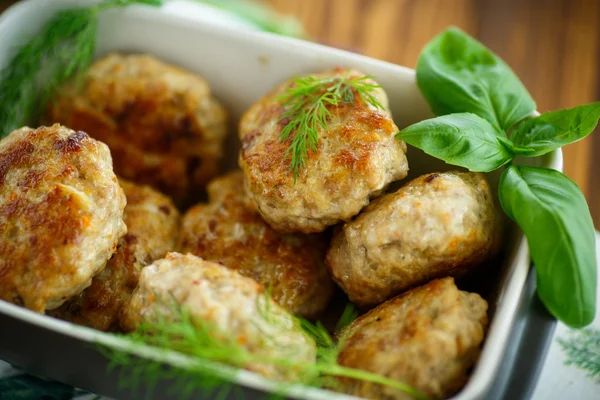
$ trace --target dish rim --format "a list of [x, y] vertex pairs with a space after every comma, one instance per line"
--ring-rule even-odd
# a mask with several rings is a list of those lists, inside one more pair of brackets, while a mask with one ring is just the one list
[[[501, 358], [507, 347], [510, 334], [518, 317], [516, 312], [520, 297], [523, 291], [530, 267], [529, 253], [526, 241], [520, 231], [515, 238], [517, 244], [511, 254], [507, 255], [507, 272], [505, 282], [497, 301], [498, 306], [492, 319], [487, 333], [480, 357], [467, 384], [452, 399], [471, 399], [481, 397], [491, 385], [499, 367]], [[123, 10], [113, 10], [108, 12], [135, 13], [137, 18], [147, 18], [150, 23], [158, 19], [181, 26], [185, 29], [195, 31], [195, 34], [206, 33], [238, 42], [260, 42], [269, 53], [284, 48], [292, 48], [298, 51], [314, 51], [349, 57], [360, 61], [395, 69], [401, 73], [410, 75], [414, 78], [415, 73], [412, 69], [328, 46], [273, 34], [198, 22], [182, 16], [162, 12], [158, 9], [135, 5]], [[114, 336], [42, 315], [0, 300], [0, 312], [35, 325], [61, 333], [87, 342], [104, 343], [118, 348], [126, 342]], [[45, 0], [25, 0], [11, 6], [0, 15], [0, 37], [6, 21], [16, 18], [21, 14], [26, 14], [39, 6], [56, 9], [83, 4], [74, 0], [63, 0], [49, 6]], [[290, 389], [289, 395], [323, 399], [350, 399], [355, 397], [325, 390], [300, 386]], [[268, 391], [276, 385], [255, 374], [241, 369], [235, 382], [253, 388]], [[561, 171], [563, 167], [562, 151], [559, 149], [543, 157], [543, 166]], [[178, 362], [176, 357], [163, 360], [170, 364]], [[149, 356], [145, 353], [138, 353], [142, 356]]]

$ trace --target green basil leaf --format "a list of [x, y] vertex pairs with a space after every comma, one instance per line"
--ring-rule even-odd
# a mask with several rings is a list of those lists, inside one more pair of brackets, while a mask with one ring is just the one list
[[507, 64], [483, 45], [457, 28], [450, 28], [433, 39], [423, 50], [417, 65], [417, 82], [421, 91], [436, 115], [444, 115], [453, 113], [468, 112], [476, 114], [505, 131], [517, 122], [530, 115], [536, 108], [536, 104], [526, 89]]
[[397, 139], [402, 140], [447, 163], [467, 168], [471, 171], [488, 172], [496, 169], [512, 160], [511, 143], [501, 132], [487, 121], [474, 114], [466, 113], [447, 115], [422, 121], [412, 125], [402, 130], [396, 135]]
[[597, 102], [568, 109], [545, 113], [537, 117], [525, 120], [516, 127], [511, 136], [512, 141], [516, 147], [515, 152], [522, 155], [532, 157], [539, 156], [568, 144], [575, 142], [584, 138], [594, 130], [597, 125], [600, 118], [600, 102]]
[[595, 317], [596, 287], [596, 265], [595, 232], [591, 216], [585, 198], [576, 184], [560, 172], [543, 168], [512, 165], [504, 171], [499, 184], [499, 196], [502, 207], [509, 216], [518, 223], [527, 238], [532, 259], [536, 268], [538, 295], [549, 311], [557, 318], [571, 327], [581, 327], [590, 323]]

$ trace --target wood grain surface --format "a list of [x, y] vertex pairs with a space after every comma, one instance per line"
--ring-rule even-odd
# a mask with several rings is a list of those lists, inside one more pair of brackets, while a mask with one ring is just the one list
[[[455, 25], [476, 37], [502, 57], [519, 75], [537, 102], [539, 112], [554, 110], [600, 100], [600, 0], [265, 0], [279, 11], [299, 19], [313, 39], [329, 45], [347, 49], [397, 64], [414, 67], [421, 49], [431, 38], [448, 26]], [[566, 173], [580, 185], [590, 205], [596, 226], [600, 229], [600, 182], [596, 175], [600, 170], [600, 129], [587, 138], [564, 149]], [[0, 11], [14, 1], [0, 0]]]

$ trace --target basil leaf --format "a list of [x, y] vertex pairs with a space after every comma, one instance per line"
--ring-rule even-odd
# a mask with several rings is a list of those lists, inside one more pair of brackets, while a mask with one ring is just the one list
[[525, 120], [516, 127], [511, 136], [512, 141], [516, 147], [515, 152], [522, 155], [532, 157], [542, 155], [565, 145], [581, 140], [594, 130], [600, 118], [600, 102], [589, 104], [568, 109], [545, 113], [537, 117]]
[[412, 125], [402, 130], [397, 134], [396, 138], [420, 149], [426, 153], [450, 164], [467, 168], [471, 171], [488, 172], [496, 169], [513, 159], [510, 141], [497, 129], [488, 122], [474, 114], [466, 113], [447, 115], [422, 121]]
[[581, 327], [590, 323], [595, 317], [596, 285], [596, 263], [594, 226], [585, 198], [576, 184], [560, 172], [543, 168], [512, 165], [504, 171], [500, 181], [499, 196], [502, 207], [509, 217], [517, 222], [527, 237], [532, 259], [536, 267], [538, 295], [549, 311], [557, 318], [571, 327]]
[[417, 84], [436, 116], [462, 112], [474, 113], [505, 131], [517, 122], [530, 115], [536, 108], [536, 104], [528, 92], [507, 64], [483, 45], [457, 28], [450, 28], [433, 39], [423, 50], [417, 65]]

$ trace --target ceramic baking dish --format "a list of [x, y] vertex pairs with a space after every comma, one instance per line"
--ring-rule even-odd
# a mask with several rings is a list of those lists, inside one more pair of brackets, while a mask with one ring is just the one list
[[[125, 10], [114, 10], [103, 14], [100, 21], [97, 54], [101, 55], [109, 51], [146, 52], [200, 74], [210, 82], [214, 92], [231, 113], [232, 121], [227, 160], [224, 170], [236, 167], [238, 142], [235, 133], [235, 126], [242, 112], [277, 84], [295, 74], [311, 72], [339, 66], [355, 68], [374, 76], [387, 92], [395, 121], [400, 128], [432, 115], [417, 88], [413, 70], [355, 54], [311, 43], [258, 32], [237, 29], [194, 21], [189, 15], [181, 16], [172, 8], [168, 11], [135, 5]], [[456, 395], [455, 399], [524, 398], [533, 388], [554, 324], [535, 296], [535, 280], [525, 240], [516, 226], [508, 223], [505, 241], [505, 250], [495, 266], [479, 276], [490, 306], [491, 323], [481, 356], [467, 385]], [[120, 339], [34, 313], [25, 309], [0, 301], [0, 358], [22, 367], [35, 374], [62, 381], [93, 392], [115, 398], [130, 398], [132, 393], [117, 386], [117, 372], [108, 372], [106, 359], [96, 350], [96, 342], [118, 347], [124, 345]], [[15, 48], [24, 38], [35, 34], [58, 8], [82, 3], [74, 1], [27, 0], [14, 5], [0, 17], [0, 67], [6, 64]], [[448, 169], [447, 165], [413, 148], [408, 148], [410, 178], [426, 172]], [[251, 373], [240, 371], [237, 382], [246, 394], [245, 398], [262, 398], [271, 387], [265, 380]], [[350, 397], [322, 390], [297, 387], [291, 391], [290, 396], [309, 399], [341, 399]], [[526, 160], [532, 164], [562, 170], [562, 153], [558, 150], [543, 157]], [[168, 364], [178, 365], [182, 360], [175, 356], [145, 352], [139, 357], [154, 357]], [[161, 382], [153, 393], [155, 398], [167, 398], [166, 389], [170, 382]], [[497, 187], [498, 173], [489, 175], [493, 188]], [[198, 393], [198, 398], [212, 398]]]

